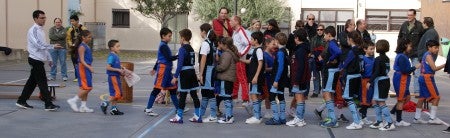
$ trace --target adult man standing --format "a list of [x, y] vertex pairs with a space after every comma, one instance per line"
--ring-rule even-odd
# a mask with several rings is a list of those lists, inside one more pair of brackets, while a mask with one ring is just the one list
[[48, 50], [56, 48], [56, 49], [63, 48], [59, 44], [51, 45], [46, 43], [45, 34], [43, 30], [43, 26], [45, 25], [46, 17], [44, 12], [40, 10], [33, 11], [33, 17], [35, 24], [28, 30], [27, 37], [27, 46], [29, 54], [28, 61], [31, 66], [31, 72], [29, 77], [25, 85], [21, 95], [16, 102], [16, 106], [26, 109], [33, 108], [33, 106], [28, 105], [26, 101], [27, 101], [35, 89], [36, 85], [38, 86], [43, 98], [43, 100], [45, 103], [45, 111], [53, 111], [58, 110], [59, 106], [53, 104], [51, 100], [51, 96], [49, 91], [47, 87], [48, 87], [46, 75], [44, 65], [44, 61], [49, 61], [50, 66], [52, 65], [52, 61]]
[[67, 74], [66, 59], [66, 34], [67, 30], [62, 26], [62, 20], [59, 18], [55, 18], [54, 21], [55, 26], [51, 27], [49, 31], [50, 44], [58, 44], [64, 48], [58, 49], [50, 49], [49, 51], [51, 55], [52, 59], [54, 63], [52, 67], [51, 68], [51, 75], [49, 79], [50, 80], [55, 80], [57, 72], [57, 68], [58, 60], [59, 60], [61, 67], [61, 72], [62, 80], [66, 82], [68, 78]]
[[313, 14], [309, 14], [308, 16], [307, 14], [307, 22], [304, 26], [308, 34], [308, 38], [309, 40], [313, 38], [313, 37], [317, 35], [316, 28], [317, 30], [318, 25], [319, 24], [315, 23], [315, 16]]
[[[317, 35], [312, 38], [311, 41], [311, 47], [310, 49], [312, 54], [311, 55], [310, 59], [308, 60], [309, 64], [310, 71], [312, 72], [313, 76], [313, 84], [314, 88], [313, 93], [311, 96], [313, 98], [317, 97], [321, 90], [321, 75], [320, 70], [321, 72], [321, 66], [319, 66], [318, 61], [318, 57], [325, 49], [326, 44], [324, 38], [324, 28], [325, 28], [323, 24], [319, 24], [317, 28]], [[311, 86], [307, 85], [307, 90], [305, 94], [308, 94]], [[309, 95], [304, 95], [307, 96]]]
[[[70, 48], [71, 58], [73, 65], [74, 69], [75, 68], [77, 63], [78, 63], [75, 53], [76, 47], [75, 45], [79, 35], [82, 30], [87, 30], [87, 28], [80, 24], [79, 23], [79, 18], [77, 15], [73, 15], [71, 16], [70, 17], [70, 21], [72, 26], [67, 30], [66, 39], [67, 44]], [[77, 82], [78, 80], [76, 74], [75, 75], [75, 79], [72, 81]]]
[[423, 22], [424, 33], [423, 34], [419, 42], [417, 50], [417, 53], [419, 61], [421, 61], [421, 59], [423, 56], [423, 55], [427, 50], [427, 48], [426, 43], [431, 40], [435, 40], [435, 41], [439, 42], [439, 38], [440, 38], [437, 32], [434, 28], [434, 22], [432, 18], [430, 17], [424, 17]]
[[364, 41], [371, 41], [371, 39], [370, 35], [367, 30], [367, 24], [365, 20], [363, 19], [358, 19], [356, 23], [357, 27], [356, 31], [359, 33]]
[[215, 19], [212, 21], [213, 25], [213, 29], [215, 33], [218, 37], [231, 37], [233, 33], [233, 29], [231, 26], [229, 18], [228, 20], [228, 16], [229, 10], [225, 7], [221, 7], [219, 10], [219, 17]]
[[[418, 44], [421, 37], [423, 33], [423, 27], [421, 22], [417, 20], [416, 19], [416, 10], [412, 9], [409, 9], [407, 13], [408, 21], [405, 21], [402, 25], [399, 32], [397, 43], [399, 43], [403, 40], [405, 39], [409, 39], [412, 43], [412, 49], [409, 55], [408, 55], [412, 61], [412, 65], [415, 65], [419, 63], [417, 52]], [[419, 92], [419, 87], [418, 78], [420, 74], [420, 69], [416, 69], [414, 73], [413, 81], [414, 83], [414, 93], [418, 94]]]
[[[241, 25], [242, 19], [238, 16], [233, 16], [231, 19], [230, 23], [232, 28], [233, 28], [233, 33], [232, 37], [234, 42], [233, 42], [239, 52], [240, 56], [239, 54], [241, 60], [245, 60], [247, 54], [251, 47], [250, 44], [250, 40], [245, 30]], [[237, 79], [234, 84], [233, 91], [233, 96], [237, 96], [239, 89], [240, 84], [242, 88], [242, 94], [243, 106], [248, 106], [249, 97], [248, 93], [249, 91], [248, 87], [248, 83], [246, 73], [245, 63], [241, 62], [237, 62], [239, 63], [236, 63], [236, 75]]]

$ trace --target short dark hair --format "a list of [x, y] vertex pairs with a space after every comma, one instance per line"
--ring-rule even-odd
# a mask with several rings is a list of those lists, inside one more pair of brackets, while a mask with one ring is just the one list
[[379, 53], [385, 53], [389, 51], [389, 48], [390, 46], [388, 41], [384, 39], [380, 39], [382, 40], [378, 40], [376, 43], [376, 52]]
[[369, 46], [375, 46], [375, 45], [372, 41], [368, 40], [366, 41], [365, 41], [363, 45], [363, 49], [368, 49]]
[[39, 18], [40, 13], [41, 14], [45, 14], [43, 11], [39, 10], [35, 10], [32, 15], [33, 19], [35, 19]]
[[76, 14], [72, 15], [71, 14], [70, 19], [76, 20], [74, 21], [79, 21], [79, 19], [78, 15], [74, 15]]
[[402, 39], [398, 45], [395, 52], [398, 53], [402, 53], [407, 49], [407, 45], [413, 43], [408, 39]]
[[412, 11], [415, 16], [416, 14], [416, 10], [414, 9], [410, 9], [407, 11]]
[[336, 31], [335, 27], [331, 26], [329, 26], [325, 28], [324, 33], [325, 34], [331, 34], [332, 37], [335, 37], [336, 35]]
[[226, 13], [229, 13], [229, 9], [226, 7], [221, 7], [218, 12], [219, 14], [221, 10], [224, 9], [228, 12]]
[[54, 23], [57, 21], [55, 20], [60, 20], [62, 22], [61, 18], [58, 18], [58, 17], [54, 19]]
[[180, 37], [184, 38], [186, 41], [190, 41], [192, 37], [192, 32], [188, 29], [184, 29], [180, 31], [179, 30]]
[[348, 19], [345, 24], [345, 29], [347, 29], [350, 25], [352, 23], [353, 19]]
[[348, 39], [349, 38], [353, 40], [353, 41], [357, 46], [361, 46], [363, 44], [363, 40], [360, 34], [356, 31], [353, 31], [347, 34]]
[[162, 40], [163, 36], [173, 33], [172, 32], [169, 28], [163, 27], [160, 31], [160, 37]]
[[255, 40], [257, 40], [258, 44], [262, 44], [264, 40], [264, 34], [262, 32], [258, 31], [254, 32], [251, 34], [251, 37]]
[[356, 25], [357, 27], [361, 25], [363, 21], [366, 21], [363, 19], [358, 19], [356, 23]]
[[277, 33], [276, 32], [275, 38], [279, 43], [281, 45], [286, 45], [288, 40], [288, 38], [286, 34], [281, 32]]
[[434, 27], [434, 23], [433, 18], [429, 17], [424, 17], [424, 19], [423, 23], [427, 25], [429, 27]]
[[300, 40], [298, 41], [306, 42], [307, 40], [307, 35], [308, 37], [306, 30], [302, 28], [299, 29], [295, 31], [294, 32], [294, 39], [296, 38]]
[[297, 20], [296, 23], [295, 27], [303, 28], [304, 26], [303, 21], [301, 20]]
[[114, 39], [110, 39], [112, 40], [108, 41], [108, 48], [110, 49], [116, 45], [118, 42], [119, 44], [119, 41]]
[[430, 40], [426, 42], [427, 49], [428, 48], [432, 48], [430, 47], [439, 46], [440, 45], [438, 41], [434, 40]]

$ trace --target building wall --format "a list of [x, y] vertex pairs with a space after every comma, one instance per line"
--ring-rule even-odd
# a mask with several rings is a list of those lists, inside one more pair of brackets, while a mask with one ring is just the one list
[[422, 0], [422, 7], [421, 9], [422, 13], [420, 19], [422, 21], [423, 21], [423, 17], [432, 17], [434, 21], [435, 27], [441, 38], [442, 37], [450, 38], [450, 27], [448, 24], [450, 21], [449, 15], [446, 13], [450, 13], [450, 2], [442, 2], [442, 0]]

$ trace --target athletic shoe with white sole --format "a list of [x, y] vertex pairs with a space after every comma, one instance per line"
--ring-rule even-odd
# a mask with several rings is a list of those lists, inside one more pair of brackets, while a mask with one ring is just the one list
[[357, 123], [353, 122], [353, 123], [346, 127], [346, 129], [353, 130], [362, 129], [362, 127], [361, 123]]
[[395, 125], [393, 123], [389, 123], [391, 124], [388, 124], [383, 127], [379, 128], [379, 130], [384, 131], [389, 131], [395, 129]]
[[398, 126], [409, 126], [412, 124], [405, 121], [401, 120], [403, 121], [397, 122], [395, 122], [395, 125]]
[[76, 100], [72, 98], [71, 98], [67, 100], [67, 102], [70, 106], [73, 111], [75, 112], [79, 112], [79, 109], [77, 105], [77, 100]]
[[252, 117], [247, 119], [246, 119], [245, 123], [248, 124], [260, 124], [262, 120], [263, 119], [258, 119], [254, 117]]
[[293, 127], [297, 126], [301, 127], [306, 125], [306, 122], [302, 119], [300, 119], [296, 117], [294, 119], [288, 122], [286, 122], [286, 125], [289, 126]]
[[156, 113], [152, 110], [152, 108], [148, 109], [145, 109], [144, 111], [146, 115], [151, 116], [156, 116], [160, 115]]
[[79, 111], [79, 112], [86, 113], [90, 113], [94, 112], [94, 109], [91, 109], [85, 106], [80, 106]]

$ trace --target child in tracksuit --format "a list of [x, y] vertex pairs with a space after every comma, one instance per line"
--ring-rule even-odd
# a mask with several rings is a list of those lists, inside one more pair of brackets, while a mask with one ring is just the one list
[[[275, 35], [275, 39], [279, 42], [279, 47], [278, 51], [274, 60], [274, 64], [272, 72], [272, 77], [274, 81], [270, 90], [269, 97], [270, 102], [271, 100], [271, 108], [273, 112], [273, 118], [265, 122], [266, 125], [278, 125], [285, 124], [286, 122], [286, 117], [285, 110], [286, 104], [284, 96], [284, 90], [286, 86], [288, 86], [289, 81], [288, 78], [288, 63], [289, 63], [287, 50], [285, 46], [287, 42], [287, 38], [286, 34], [282, 33], [278, 33]], [[275, 98], [278, 98], [279, 102], [279, 108], [277, 105]]]
[[[373, 65], [374, 61], [374, 54], [375, 46], [373, 42], [371, 41], [366, 41], [366, 43], [363, 48], [366, 54], [363, 58], [363, 66], [364, 72], [363, 70], [362, 75], [361, 84], [364, 84], [368, 83], [372, 74]], [[361, 120], [364, 124], [368, 124], [368, 125], [373, 123], [372, 121], [368, 120], [367, 115], [367, 109], [372, 106], [373, 93], [373, 89], [369, 89], [365, 87], [362, 85], [361, 90], [359, 96], [360, 104], [361, 108], [360, 108], [359, 112], [361, 115], [362, 120]]]
[[233, 84], [235, 80], [236, 82], [236, 63], [239, 62], [239, 54], [237, 49], [233, 44], [233, 39], [229, 37], [226, 37], [221, 39], [218, 44], [219, 46], [218, 48], [223, 51], [222, 55], [221, 55], [217, 66], [216, 67], [217, 75], [217, 79], [220, 80], [220, 92], [219, 96], [224, 102], [226, 112], [223, 120], [219, 120], [218, 123], [225, 124], [229, 124], [234, 122], [233, 111], [233, 100], [232, 102]]
[[109, 104], [111, 103], [111, 109], [110, 114], [113, 115], [123, 115], [124, 113], [118, 110], [116, 106], [117, 102], [122, 96], [122, 91], [121, 86], [120, 75], [124, 74], [124, 70], [122, 68], [120, 64], [120, 59], [118, 55], [118, 54], [120, 50], [120, 45], [118, 40], [111, 40], [108, 42], [108, 46], [111, 52], [108, 56], [107, 63], [106, 72], [108, 76], [109, 91], [110, 95], [109, 100], [105, 101], [102, 102], [101, 107], [102, 112], [106, 115], [107, 113], [106, 111]]
[[311, 76], [308, 59], [310, 51], [309, 50], [309, 44], [304, 42], [307, 41], [307, 32], [303, 29], [298, 29], [294, 34], [295, 45], [296, 44], [298, 48], [293, 55], [291, 61], [291, 75], [292, 93], [294, 93], [296, 104], [296, 114], [293, 120], [286, 123], [287, 126], [299, 126], [301, 127], [307, 125], [304, 119], [305, 107], [305, 102], [307, 95], [303, 95], [307, 90], [307, 86], [309, 83]]
[[396, 115], [396, 120], [395, 125], [398, 126], [410, 126], [410, 123], [407, 122], [402, 119], [402, 113], [403, 105], [410, 100], [411, 96], [410, 95], [409, 87], [411, 78], [410, 74], [414, 72], [416, 68], [420, 67], [419, 64], [415, 66], [411, 66], [411, 63], [407, 55], [411, 52], [412, 46], [412, 42], [408, 39], [403, 39], [397, 47], [396, 51], [397, 55], [394, 62], [394, 66], [393, 68], [395, 71], [393, 77], [393, 83], [397, 98], [397, 102], [396, 104], [392, 109], [390, 113]]
[[202, 120], [204, 122], [217, 122], [216, 99], [214, 91], [215, 77], [214, 78], [215, 72], [215, 54], [216, 36], [212, 29], [211, 25], [207, 23], [200, 25], [201, 35], [205, 40], [201, 45], [199, 55], [199, 80], [201, 85], [201, 91], [202, 99], [201, 103], [200, 116], [204, 116], [208, 103], [210, 104], [210, 116]]
[[263, 85], [265, 80], [264, 77], [264, 58], [262, 44], [264, 40], [264, 36], [262, 32], [257, 31], [251, 34], [251, 39], [250, 41], [253, 47], [253, 51], [249, 60], [240, 60], [248, 65], [248, 72], [247, 74], [248, 80], [250, 84], [250, 99], [252, 100], [253, 110], [253, 117], [249, 118], [245, 121], [245, 123], [250, 124], [257, 124], [261, 123], [262, 119], [261, 114], [261, 100], [262, 102], [261, 96], [263, 92]]
[[347, 37], [347, 41], [351, 48], [347, 53], [345, 60], [339, 66], [339, 70], [344, 70], [345, 74], [343, 78], [344, 78], [345, 82], [344, 92], [342, 95], [343, 99], [348, 103], [348, 107], [351, 112], [353, 120], [353, 123], [346, 127], [346, 129], [354, 130], [355, 129], [361, 129], [363, 124], [360, 119], [356, 108], [356, 105], [353, 99], [354, 95], [359, 93], [361, 84], [361, 72], [360, 59], [358, 53], [359, 48], [355, 45], [362, 45], [362, 39], [359, 33], [355, 31], [349, 33]]
[[424, 100], [431, 102], [432, 104], [430, 111], [430, 118], [428, 121], [429, 124], [434, 124], [438, 125], [442, 124], [442, 121], [436, 117], [437, 111], [437, 107], [439, 103], [440, 96], [435, 82], [434, 76], [435, 72], [445, 67], [445, 64], [438, 66], [436, 66], [435, 62], [437, 58], [437, 55], [439, 51], [439, 42], [434, 40], [429, 40], [426, 44], [428, 50], [423, 56], [421, 62], [421, 74], [419, 78], [420, 90], [420, 94], [419, 99], [417, 103], [416, 112], [415, 114], [414, 123], [424, 123], [425, 121], [421, 119], [421, 113]]
[[324, 68], [328, 73], [323, 74], [324, 78], [323, 80], [326, 84], [323, 90], [323, 94], [326, 105], [328, 116], [326, 117], [331, 118], [319, 123], [323, 127], [337, 127], [339, 126], [334, 112], [334, 103], [332, 95], [335, 91], [335, 87], [338, 80], [339, 73], [338, 72], [339, 55], [341, 54], [341, 50], [340, 50], [336, 41], [334, 37], [336, 36], [336, 31], [334, 27], [332, 26], [328, 26], [324, 31], [324, 38], [328, 43], [329, 47], [328, 45], [327, 51], [324, 57], [320, 56], [319, 57], [319, 61], [321, 61], [325, 64], [325, 68]]
[[177, 56], [172, 56], [171, 51], [168, 45], [172, 38], [172, 31], [167, 28], [163, 28], [160, 30], [160, 34], [161, 42], [160, 42], [157, 56], [156, 73], [156, 78], [154, 83], [154, 87], [149, 98], [146, 109], [144, 111], [146, 115], [153, 116], [157, 116], [158, 114], [154, 112], [152, 108], [157, 95], [162, 91], [160, 90], [169, 90], [171, 99], [173, 104], [174, 104], [176, 110], [178, 110], [178, 101], [176, 93], [177, 88], [178, 87], [170, 82], [173, 78], [173, 74], [171, 73], [173, 64], [172, 61], [177, 60]]
[[[183, 113], [186, 103], [186, 98], [188, 93], [189, 93], [194, 103], [195, 108], [193, 117], [188, 120], [192, 122], [202, 123], [200, 112], [200, 102], [197, 95], [197, 91], [199, 87], [198, 81], [194, 66], [195, 64], [195, 53], [189, 42], [192, 37], [192, 32], [188, 29], [184, 29], [179, 32], [181, 40], [181, 46], [178, 53], [178, 61], [176, 70], [173, 78], [171, 82], [175, 85], [178, 84], [178, 91], [180, 96], [179, 101], [179, 108], [177, 109], [177, 113], [174, 118], [168, 120], [172, 123], [183, 123]], [[177, 83], [178, 79], [180, 81]]]
[[[375, 58], [373, 70], [372, 75], [369, 81], [366, 86], [369, 89], [374, 89], [374, 93], [373, 100], [377, 103], [374, 106], [377, 121], [369, 127], [371, 128], [377, 129], [384, 131], [392, 130], [396, 128], [395, 127], [391, 118], [388, 107], [385, 102], [387, 100], [390, 87], [390, 83], [388, 73], [390, 69], [390, 61], [386, 54], [389, 50], [389, 42], [383, 39], [377, 41], [376, 46], [376, 52], [380, 54], [379, 56]], [[385, 120], [387, 124], [382, 123], [382, 114]]]

